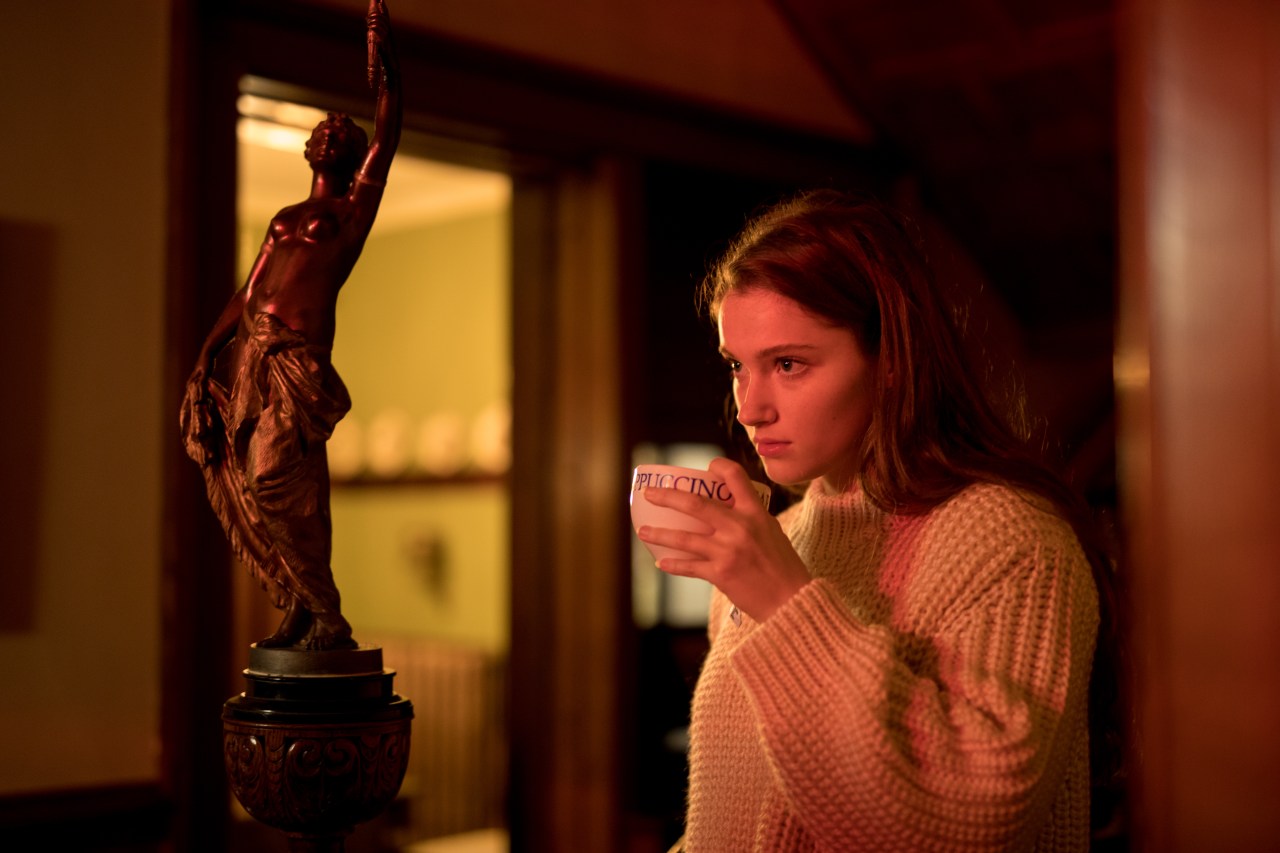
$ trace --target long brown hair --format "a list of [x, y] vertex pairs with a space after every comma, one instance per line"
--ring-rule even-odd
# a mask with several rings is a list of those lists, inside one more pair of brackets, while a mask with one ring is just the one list
[[813, 190], [773, 206], [752, 219], [705, 278], [698, 299], [713, 324], [724, 297], [733, 290], [766, 289], [786, 297], [827, 321], [852, 330], [864, 352], [876, 359], [877, 405], [863, 445], [860, 483], [867, 497], [885, 511], [913, 514], [927, 512], [974, 482], [1001, 483], [1048, 499], [1073, 528], [1090, 563], [1099, 595], [1101, 624], [1090, 684], [1092, 768], [1096, 786], [1114, 791], [1121, 771], [1118, 641], [1113, 561], [1089, 508], [1032, 446], [1030, 430], [1011, 399], [1007, 416], [1000, 413], [977, 378], [962, 346], [957, 322], [940, 295], [917, 233], [905, 218], [875, 201], [831, 190]]

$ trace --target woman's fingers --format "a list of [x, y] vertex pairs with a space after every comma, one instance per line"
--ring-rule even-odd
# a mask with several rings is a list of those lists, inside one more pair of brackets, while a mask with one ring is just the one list
[[683, 530], [645, 525], [637, 529], [637, 537], [644, 542], [660, 546], [678, 549], [705, 559], [704, 551], [707, 535]]
[[637, 537], [644, 543], [678, 550], [688, 555], [684, 557], [665, 555], [655, 560], [655, 565], [661, 570], [669, 574], [711, 580], [708, 569], [713, 565], [709, 555], [713, 549], [713, 544], [708, 535], [681, 530], [644, 525], [637, 530]]
[[706, 561], [668, 556], [664, 556], [654, 563], [659, 569], [667, 574], [710, 581], [705, 572]]
[[754, 491], [744, 467], [732, 460], [723, 457], [719, 457], [712, 460], [708, 467], [708, 472], [717, 479], [721, 479], [728, 484], [731, 492], [736, 500], [748, 500]]
[[734, 498], [734, 506], [754, 515], [757, 506], [764, 514], [768, 515], [767, 502], [762, 502], [756, 488], [746, 470], [739, 464], [727, 458], [716, 458], [710, 463], [708, 470], [714, 477], [724, 480]]

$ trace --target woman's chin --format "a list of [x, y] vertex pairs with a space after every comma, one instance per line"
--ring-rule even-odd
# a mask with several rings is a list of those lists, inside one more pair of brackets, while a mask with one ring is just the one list
[[798, 472], [793, 466], [789, 466], [784, 463], [762, 459], [763, 467], [766, 475], [770, 481], [777, 485], [790, 488], [797, 487], [802, 487], [812, 479]]

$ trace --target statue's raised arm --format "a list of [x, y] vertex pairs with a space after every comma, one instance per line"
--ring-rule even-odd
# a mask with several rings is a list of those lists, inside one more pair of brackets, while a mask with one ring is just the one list
[[[257, 258], [245, 282], [228, 303], [205, 340], [188, 383], [180, 420], [187, 452], [203, 469], [209, 498], [238, 557], [259, 580], [285, 615], [278, 630], [259, 645], [328, 649], [354, 646], [350, 626], [342, 614], [330, 565], [331, 531], [326, 443], [334, 427], [350, 408], [350, 397], [330, 361], [338, 294], [358, 259], [374, 221], [401, 131], [402, 109], [399, 66], [384, 0], [372, 0], [367, 17], [368, 73], [377, 90], [373, 141], [347, 115], [332, 113], [313, 130], [304, 153], [313, 173], [309, 196], [274, 215]], [[226, 387], [214, 377], [214, 361], [223, 358], [230, 374]]]
[[358, 184], [381, 186], [385, 184], [391, 161], [399, 142], [403, 112], [399, 61], [391, 33], [389, 17], [384, 0], [371, 0], [367, 18], [368, 65], [367, 70], [369, 85], [377, 90], [377, 104], [375, 114], [375, 132], [363, 165], [357, 177]]

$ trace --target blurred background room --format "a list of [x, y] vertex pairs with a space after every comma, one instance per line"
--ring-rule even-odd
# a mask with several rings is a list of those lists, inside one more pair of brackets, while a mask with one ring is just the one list
[[[358, 641], [378, 644], [416, 713], [409, 771], [393, 806], [346, 841], [349, 852], [474, 853], [575, 850], [661, 853], [681, 832], [689, 696], [705, 650], [705, 587], [660, 576], [637, 547], [626, 514], [630, 469], [641, 461], [700, 465], [731, 448], [722, 413], [726, 380], [692, 292], [706, 266], [755, 208], [806, 186], [861, 188], [912, 213], [996, 392], [1020, 386], [1039, 436], [1109, 526], [1126, 604], [1128, 763], [1122, 818], [1098, 830], [1098, 851], [1270, 850], [1280, 838], [1280, 669], [1270, 656], [1280, 637], [1280, 21], [1271, 0], [921, 0], [388, 0], [404, 77], [405, 129], [376, 225], [339, 303], [334, 362], [355, 403], [331, 441], [334, 573]], [[306, 134], [325, 111], [343, 110], [370, 128], [373, 97], [365, 85], [364, 0], [46, 0], [7, 4], [0, 33], [6, 174], [0, 195], [3, 576], [0, 597], [0, 850], [180, 851], [285, 850], [283, 837], [249, 819], [230, 796], [223, 770], [220, 706], [240, 689], [247, 647], [279, 618], [231, 554], [177, 430], [182, 387], [209, 327], [246, 273], [273, 212], [307, 195]]]

